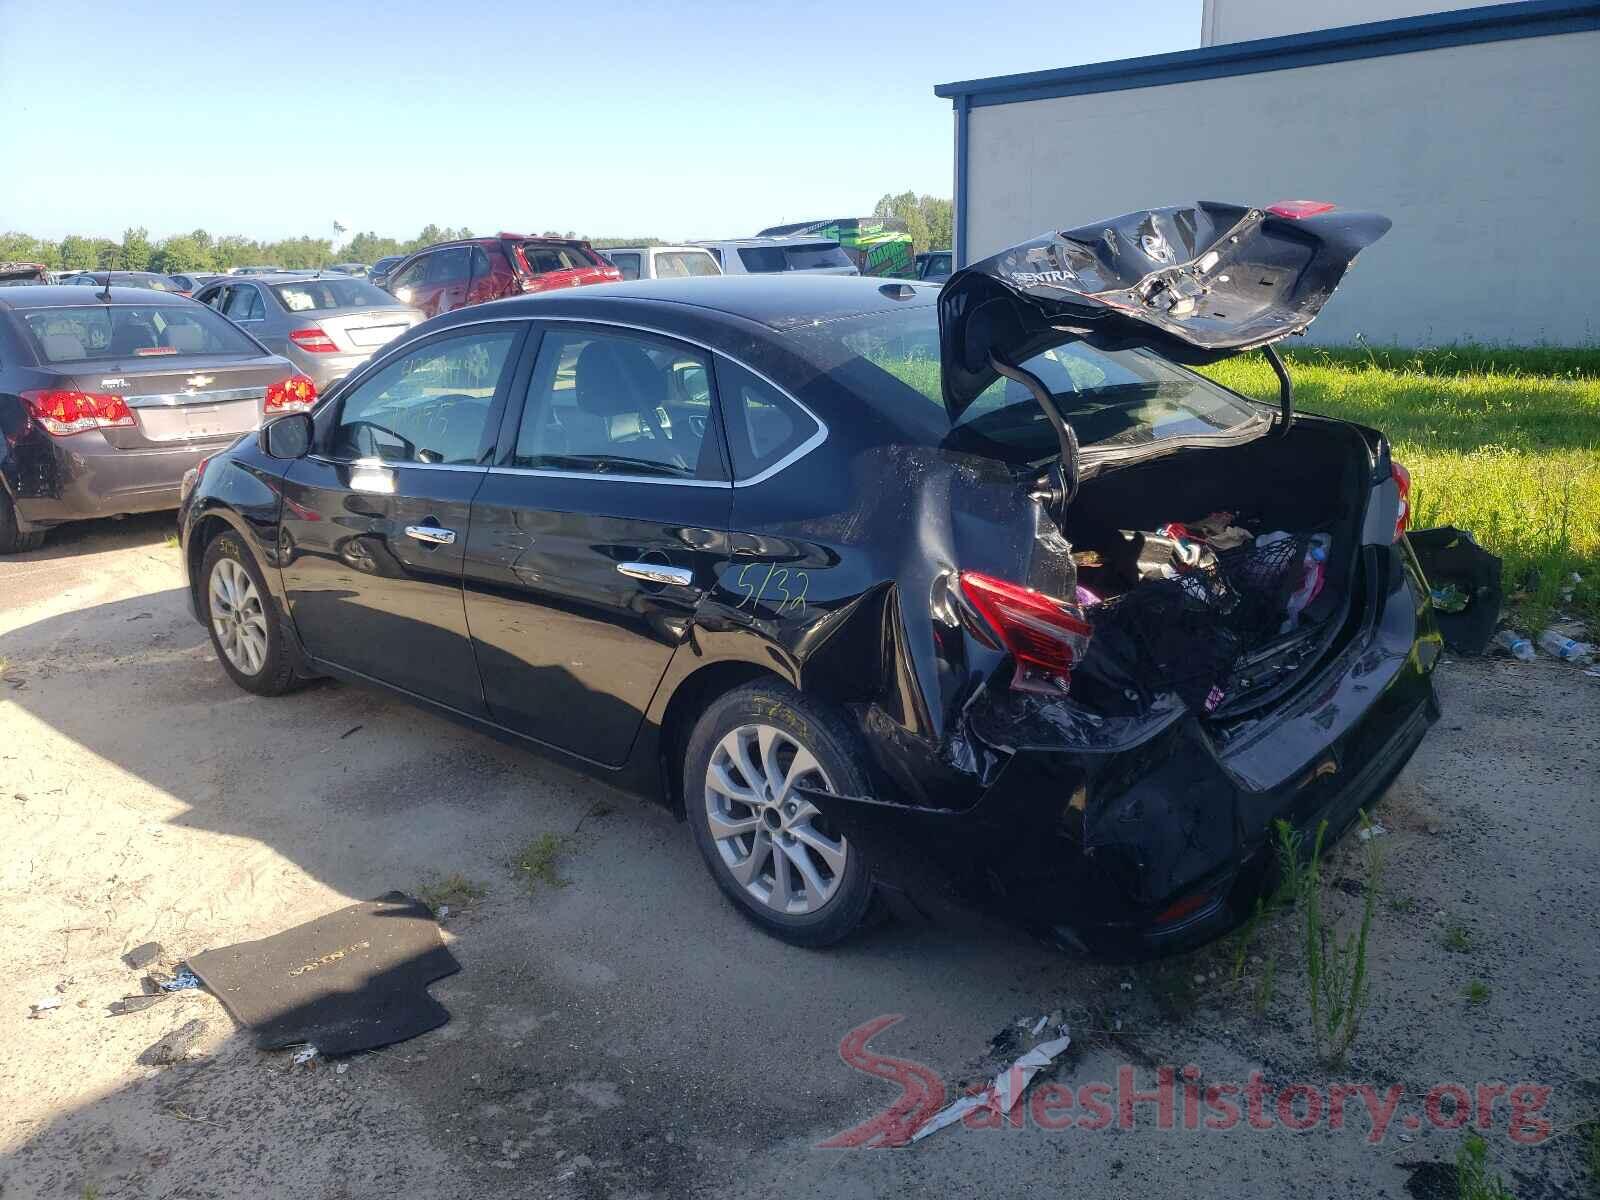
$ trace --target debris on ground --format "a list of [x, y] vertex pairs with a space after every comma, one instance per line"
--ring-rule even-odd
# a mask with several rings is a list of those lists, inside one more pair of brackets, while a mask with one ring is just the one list
[[1494, 635], [1491, 644], [1503, 650], [1522, 662], [1532, 662], [1535, 656], [1532, 643], [1526, 638], [1509, 629], [1503, 629]]
[[1566, 635], [1556, 628], [1550, 627], [1539, 634], [1537, 646], [1546, 653], [1563, 661], [1582, 664], [1590, 662], [1594, 658], [1595, 648], [1592, 644], [1578, 641]]
[[425, 903], [397, 891], [376, 899], [352, 905], [269, 937], [209, 951], [191, 957], [186, 965], [239, 1022], [253, 1031], [257, 1048], [272, 1051], [298, 1045], [314, 1045], [322, 1057], [334, 1057], [404, 1041], [447, 1023], [451, 1013], [428, 994], [427, 985], [460, 970], [460, 965], [441, 939], [439, 927]]
[[63, 1002], [60, 995], [44, 997], [30, 1005], [30, 1018], [37, 1018], [61, 1006]]
[[202, 986], [200, 978], [193, 973], [188, 966], [184, 964], [171, 979], [159, 983], [160, 989], [165, 992], [173, 992], [198, 988]]
[[146, 1066], [160, 1066], [176, 1064], [188, 1058], [191, 1050], [196, 1046], [205, 1030], [205, 1022], [200, 1019], [191, 1019], [159, 1040], [138, 1056], [137, 1063]]
[[1431, 590], [1435, 619], [1446, 643], [1457, 653], [1475, 655], [1484, 654], [1498, 623], [1503, 598], [1502, 581], [1502, 560], [1478, 545], [1472, 533], [1449, 526], [1409, 531], [1407, 538]]
[[134, 996], [126, 996], [109, 1004], [107, 1010], [107, 1016], [120, 1016], [143, 1011], [170, 998], [170, 993], [158, 992], [151, 994], [145, 994]]
[[988, 1088], [978, 1094], [965, 1096], [942, 1109], [917, 1128], [910, 1140], [914, 1143], [962, 1119], [969, 1113], [982, 1108], [990, 1108], [1002, 1117], [1010, 1113], [1036, 1075], [1051, 1064], [1072, 1043], [1064, 1025], [1058, 1038], [1037, 1045], [996, 1076]]
[[1379, 823], [1374, 822], [1362, 827], [1358, 833], [1359, 840], [1366, 842], [1376, 837], [1384, 836], [1389, 832], [1386, 827]]
[[311, 1063], [318, 1057], [318, 1048], [313, 1045], [307, 1045], [295, 1053], [292, 1062], [292, 1066], [299, 1066]]
[[153, 941], [144, 943], [131, 949], [121, 956], [121, 961], [132, 970], [141, 970], [160, 959], [163, 952], [163, 946], [158, 942]]

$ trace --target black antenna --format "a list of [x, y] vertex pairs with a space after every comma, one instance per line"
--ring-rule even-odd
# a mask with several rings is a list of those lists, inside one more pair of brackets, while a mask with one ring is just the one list
[[110, 293], [113, 270], [108, 266], [106, 274], [106, 279], [103, 292], [96, 297], [103, 302], [109, 302], [112, 298]]

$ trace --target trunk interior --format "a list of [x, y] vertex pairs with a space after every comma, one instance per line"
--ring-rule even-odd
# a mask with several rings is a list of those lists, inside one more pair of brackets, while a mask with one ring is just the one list
[[[1273, 684], [1324, 655], [1337, 632], [1355, 576], [1370, 467], [1368, 450], [1357, 431], [1342, 424], [1300, 420], [1282, 438], [1271, 433], [1241, 446], [1183, 450], [1165, 458], [1105, 473], [1084, 483], [1062, 522], [1064, 535], [1073, 547], [1079, 596], [1102, 646], [1101, 681], [1123, 695], [1172, 687], [1192, 705], [1210, 714], [1222, 706], [1240, 712], [1247, 696], [1281, 692]], [[1172, 522], [1189, 527], [1169, 540], [1160, 532]], [[1209, 517], [1225, 534], [1196, 533]], [[1322, 558], [1321, 585], [1315, 584], [1312, 560]], [[1290, 602], [1298, 592], [1304, 605], [1297, 613]], [[1181, 538], [1180, 557], [1174, 560], [1171, 546]]]

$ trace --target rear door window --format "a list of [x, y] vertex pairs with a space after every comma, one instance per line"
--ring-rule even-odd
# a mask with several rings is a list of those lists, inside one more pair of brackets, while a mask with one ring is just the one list
[[640, 277], [641, 257], [639, 253], [609, 253], [605, 256], [617, 267], [624, 280], [635, 280]]
[[788, 261], [782, 247], [740, 247], [737, 252], [741, 262], [748, 273], [773, 273], [788, 270]]
[[523, 243], [521, 249], [522, 255], [530, 271], [536, 275], [557, 271], [586, 268], [597, 265], [593, 257], [578, 247], [532, 243]]
[[518, 333], [505, 327], [431, 341], [398, 358], [345, 395], [329, 439], [331, 454], [338, 459], [378, 458], [386, 462], [471, 465], [479, 463], [490, 442], [489, 421], [495, 394]]
[[784, 253], [791, 270], [803, 270], [825, 268], [847, 268], [853, 265], [851, 259], [837, 243], [821, 242], [809, 245], [786, 247]]
[[661, 251], [654, 255], [654, 273], [656, 277], [664, 278], [719, 275], [721, 271], [710, 255], [702, 251]]
[[402, 288], [417, 286], [422, 282], [425, 274], [429, 269], [429, 263], [433, 255], [423, 255], [412, 262], [389, 280], [390, 290], [397, 291]]
[[519, 468], [687, 479], [725, 479], [712, 421], [711, 374], [705, 354], [666, 340], [573, 330], [546, 333], [532, 372], [511, 465]]
[[450, 284], [467, 282], [471, 275], [471, 260], [469, 247], [459, 246], [438, 251], [431, 255], [427, 278], [427, 283]]
[[717, 384], [736, 480], [749, 482], [776, 467], [821, 433], [820, 425], [807, 412], [775, 388], [748, 370], [723, 358], [716, 363]]
[[265, 316], [263, 300], [257, 288], [249, 284], [239, 284], [231, 287], [224, 302], [222, 310], [225, 315], [236, 322], [262, 320]]

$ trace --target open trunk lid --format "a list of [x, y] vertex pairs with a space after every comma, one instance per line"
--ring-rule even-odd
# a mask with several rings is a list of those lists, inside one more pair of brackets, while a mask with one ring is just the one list
[[943, 397], [952, 422], [999, 376], [995, 361], [1012, 366], [1077, 337], [1105, 346], [1146, 346], [1179, 362], [1204, 363], [1263, 346], [1306, 330], [1361, 251], [1392, 227], [1387, 217], [1294, 200], [1260, 208], [1204, 201], [1126, 214], [1071, 230], [1044, 234], [955, 272], [939, 292]]

